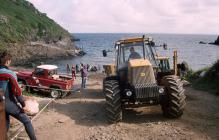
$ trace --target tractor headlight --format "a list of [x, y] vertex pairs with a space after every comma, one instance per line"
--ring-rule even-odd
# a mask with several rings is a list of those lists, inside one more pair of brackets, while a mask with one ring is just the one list
[[126, 95], [130, 97], [131, 95], [132, 97], [132, 92], [131, 91], [127, 91], [126, 94]]
[[159, 93], [164, 93], [164, 88], [159, 88]]

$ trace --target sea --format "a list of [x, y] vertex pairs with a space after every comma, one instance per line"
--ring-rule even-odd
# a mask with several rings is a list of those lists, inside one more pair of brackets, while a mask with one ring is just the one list
[[[170, 61], [172, 65], [173, 51], [177, 49], [178, 55], [178, 62], [186, 61], [189, 65], [191, 69], [196, 70], [206, 67], [211, 66], [215, 61], [219, 59], [219, 46], [208, 44], [199, 44], [200, 41], [208, 43], [213, 42], [217, 39], [217, 35], [209, 35], [187, 34], [155, 34], [133, 33], [73, 33], [72, 35], [76, 38], [81, 40], [75, 42], [76, 46], [83, 49], [87, 54], [83, 56], [79, 56], [72, 58], [60, 60], [53, 62], [49, 62], [59, 66], [59, 70], [63, 72], [66, 71], [66, 64], [81, 64], [79, 63], [89, 64], [95, 66], [101, 66], [107, 64], [111, 64], [115, 62], [115, 54], [114, 50], [115, 42], [121, 39], [133, 37], [140, 37], [144, 35], [152, 37], [156, 45], [161, 45], [165, 43], [167, 44], [167, 51], [162, 48], [157, 48], [158, 54], [162, 56], [166, 56], [170, 57]], [[109, 53], [107, 57], [103, 57], [102, 50], [113, 50]]]

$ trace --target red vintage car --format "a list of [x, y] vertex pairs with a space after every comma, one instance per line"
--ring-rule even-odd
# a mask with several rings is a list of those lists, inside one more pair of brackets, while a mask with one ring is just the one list
[[34, 71], [19, 71], [16, 73], [18, 78], [18, 82], [20, 83], [22, 89], [25, 90], [30, 90], [45, 91], [49, 92], [52, 98], [57, 98], [62, 97], [69, 93], [71, 93], [73, 85], [74, 80], [73, 78], [66, 75], [58, 75], [57, 72], [58, 67], [55, 65], [39, 65], [41, 66], [37, 66]]

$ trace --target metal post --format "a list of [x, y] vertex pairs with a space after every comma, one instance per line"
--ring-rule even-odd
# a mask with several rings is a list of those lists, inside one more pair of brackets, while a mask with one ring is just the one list
[[173, 63], [174, 75], [177, 75], [177, 61], [178, 55], [177, 57], [177, 52], [178, 51], [174, 50]]
[[4, 93], [2, 89], [0, 89], [0, 140], [6, 140], [7, 139], [6, 134], [7, 136], [6, 125], [5, 111], [4, 98]]

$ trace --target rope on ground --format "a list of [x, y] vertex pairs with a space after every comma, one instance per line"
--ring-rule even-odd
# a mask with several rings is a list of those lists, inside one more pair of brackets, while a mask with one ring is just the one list
[[[53, 102], [55, 99], [51, 99], [40, 111], [40, 112], [37, 113], [31, 120], [32, 123], [44, 110], [45, 110], [49, 104]], [[24, 128], [24, 126], [21, 126], [17, 131], [17, 132], [11, 139], [11, 140], [15, 140], [15, 137], [16, 139], [18, 135], [22, 132], [23, 132]], [[23, 125], [23, 124], [22, 123], [22, 125]]]

